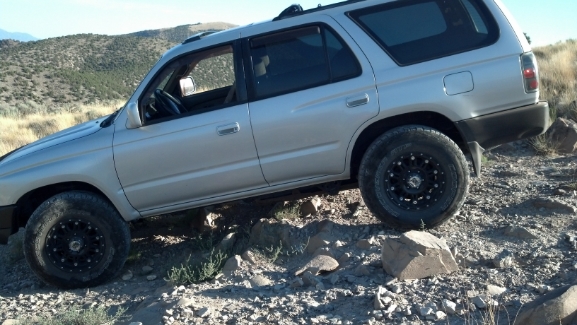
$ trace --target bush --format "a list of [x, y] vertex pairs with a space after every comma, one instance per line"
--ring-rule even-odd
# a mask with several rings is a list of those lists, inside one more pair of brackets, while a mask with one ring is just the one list
[[173, 267], [168, 273], [168, 278], [174, 285], [183, 285], [204, 282], [213, 279], [218, 274], [219, 274], [227, 260], [230, 257], [228, 253], [212, 250], [209, 257], [202, 261], [194, 261], [189, 257], [186, 262], [179, 267]]
[[577, 121], [577, 41], [569, 40], [568, 41], [547, 46], [535, 48], [534, 51], [537, 58], [540, 70], [540, 79], [541, 83], [540, 88], [541, 94], [541, 98], [548, 101], [550, 106], [556, 110], [556, 116], [570, 118]]

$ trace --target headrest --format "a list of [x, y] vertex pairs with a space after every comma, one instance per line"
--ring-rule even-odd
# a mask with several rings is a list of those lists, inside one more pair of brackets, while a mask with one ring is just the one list
[[264, 55], [266, 56], [262, 56], [261, 59], [265, 66], [265, 67], [269, 67], [268, 66], [270, 63], [270, 59], [268, 55]]
[[254, 66], [254, 73], [256, 77], [260, 77], [264, 75], [266, 75], [266, 66], [262, 59], [261, 58]]

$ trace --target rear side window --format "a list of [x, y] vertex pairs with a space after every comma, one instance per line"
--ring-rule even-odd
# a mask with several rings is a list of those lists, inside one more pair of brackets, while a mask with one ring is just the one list
[[478, 0], [409, 0], [389, 3], [350, 12], [348, 15], [362, 28], [400, 65], [408, 65], [455, 54], [487, 46], [494, 43], [498, 39], [499, 33], [498, 25], [484, 4]]
[[331, 83], [355, 77], [361, 74], [360, 64], [350, 49], [330, 30], [322, 26], [307, 26], [254, 38], [250, 42], [250, 50], [254, 82], [254, 95], [259, 98], [269, 97]]

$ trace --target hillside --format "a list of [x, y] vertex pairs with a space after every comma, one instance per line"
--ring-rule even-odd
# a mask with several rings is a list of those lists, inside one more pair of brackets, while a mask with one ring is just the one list
[[126, 99], [133, 91], [145, 74], [165, 51], [198, 31], [229, 28], [234, 25], [224, 23], [210, 23], [206, 24], [186, 25], [168, 29], [144, 31], [128, 35], [112, 36], [83, 34], [60, 37], [26, 43], [9, 40], [0, 41], [0, 114], [7, 115], [32, 113], [39, 111], [38, 105], [59, 107], [65, 104], [88, 104], [103, 101]]

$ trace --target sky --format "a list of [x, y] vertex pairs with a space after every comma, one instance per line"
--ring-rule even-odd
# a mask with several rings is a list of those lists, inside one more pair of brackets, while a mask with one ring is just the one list
[[[0, 28], [9, 32], [17, 32], [28, 33], [40, 39], [83, 33], [114, 35], [124, 34], [143, 30], [165, 28], [188, 24], [220, 21], [241, 25], [273, 18], [289, 5], [295, 3], [300, 3], [304, 9], [315, 7], [320, 3], [324, 5], [341, 1], [339, 0], [256, 0], [235, 1], [225, 0], [59, 0], [0, 0]], [[543, 46], [572, 38], [577, 39], [577, 0], [500, 0], [507, 6], [522, 28], [531, 38], [533, 46]]]

